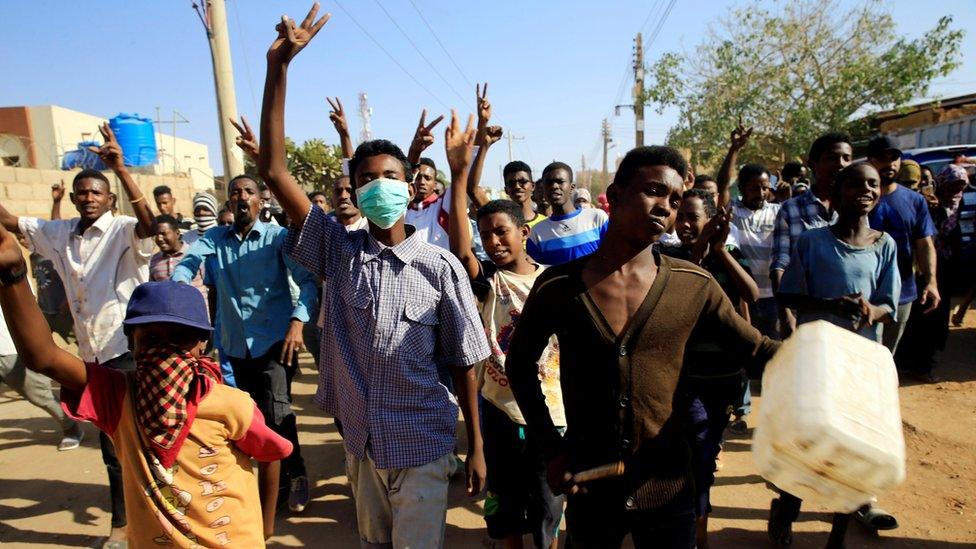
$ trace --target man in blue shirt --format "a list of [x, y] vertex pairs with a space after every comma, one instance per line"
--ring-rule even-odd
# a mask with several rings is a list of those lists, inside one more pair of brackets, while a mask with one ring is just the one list
[[[901, 279], [901, 291], [895, 323], [884, 327], [882, 343], [894, 353], [902, 336], [912, 308], [912, 304], [918, 297], [926, 315], [936, 309], [941, 300], [936, 283], [936, 253], [933, 237], [937, 231], [930, 215], [926, 201], [922, 195], [900, 185], [896, 180], [901, 162], [901, 152], [891, 138], [880, 135], [869, 142], [867, 152], [868, 161], [878, 170], [881, 180], [882, 195], [877, 206], [870, 214], [871, 227], [889, 234], [894, 239], [897, 248], [898, 266]], [[917, 289], [914, 268], [917, 264], [923, 285], [921, 292]]]
[[[313, 275], [284, 254], [284, 244], [288, 230], [259, 220], [262, 185], [248, 176], [238, 176], [229, 183], [229, 203], [235, 218], [233, 225], [216, 227], [208, 231], [193, 244], [174, 272], [172, 280], [189, 283], [203, 262], [207, 261], [208, 273], [216, 291], [216, 321], [220, 327], [220, 348], [230, 361], [237, 386], [252, 396], [270, 427], [292, 443], [294, 451], [284, 462], [283, 479], [290, 479], [289, 506], [295, 512], [303, 511], [309, 499], [308, 482], [298, 440], [295, 415], [291, 408], [291, 380], [297, 368], [296, 354], [303, 346], [302, 330], [316, 299], [317, 289]], [[298, 304], [293, 302], [288, 283], [289, 272], [300, 289]]]

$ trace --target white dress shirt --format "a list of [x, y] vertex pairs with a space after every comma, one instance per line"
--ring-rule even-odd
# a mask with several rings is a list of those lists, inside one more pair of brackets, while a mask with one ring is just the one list
[[153, 252], [153, 239], [136, 237], [137, 219], [126, 216], [115, 216], [107, 212], [82, 233], [78, 232], [80, 219], [46, 221], [30, 217], [20, 217], [19, 228], [26, 237], [31, 250], [51, 260], [62, 279], [74, 321], [80, 356], [84, 361], [103, 363], [128, 352], [128, 343], [122, 327], [128, 301], [136, 286], [149, 280], [148, 265]]

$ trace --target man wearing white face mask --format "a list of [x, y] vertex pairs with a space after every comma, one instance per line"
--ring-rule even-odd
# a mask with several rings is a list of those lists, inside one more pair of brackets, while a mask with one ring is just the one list
[[[464, 268], [448, 250], [428, 244], [404, 218], [409, 199], [407, 158], [397, 146], [383, 139], [361, 143], [350, 162], [350, 175], [358, 208], [368, 221], [368, 231], [348, 231], [311, 203], [288, 170], [285, 160], [284, 103], [288, 63], [323, 26], [328, 17], [316, 21], [317, 3], [300, 25], [284, 17], [278, 28], [278, 37], [267, 53], [268, 68], [261, 122], [259, 171], [294, 224], [289, 233], [285, 249], [294, 259], [324, 280], [322, 306], [324, 321], [316, 405], [342, 422], [348, 475], [355, 496], [360, 536], [364, 546], [442, 547], [447, 505], [448, 480], [452, 471], [458, 403], [463, 413], [469, 441], [467, 468], [469, 494], [476, 495], [484, 484], [485, 466], [478, 415], [477, 384], [472, 367], [490, 354]], [[441, 367], [449, 368], [457, 393], [456, 400], [438, 378]]]

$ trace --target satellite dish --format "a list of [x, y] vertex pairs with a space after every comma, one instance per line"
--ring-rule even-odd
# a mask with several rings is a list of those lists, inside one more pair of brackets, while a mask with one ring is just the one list
[[8, 134], [0, 134], [0, 165], [22, 167], [26, 166], [28, 162], [28, 151], [23, 142], [21, 137]]

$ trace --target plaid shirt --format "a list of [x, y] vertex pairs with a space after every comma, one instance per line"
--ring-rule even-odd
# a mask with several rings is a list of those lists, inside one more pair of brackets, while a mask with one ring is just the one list
[[782, 203], [778, 214], [773, 232], [772, 255], [772, 261], [770, 265], [770, 272], [777, 271], [785, 271], [790, 261], [790, 257], [799, 236], [805, 231], [831, 225], [836, 222], [838, 215], [836, 211], [828, 210], [824, 203], [810, 190], [801, 195]]
[[361, 460], [368, 454], [379, 469], [418, 467], [444, 456], [454, 448], [458, 410], [456, 399], [440, 381], [441, 367], [465, 368], [489, 357], [489, 348], [466, 273], [452, 253], [423, 241], [412, 226], [408, 226], [408, 238], [396, 246], [386, 247], [364, 230], [347, 232], [343, 226], [329, 219], [319, 208], [312, 207], [301, 229], [289, 231], [285, 250], [299, 263], [323, 279], [322, 312], [324, 316], [316, 405], [343, 422], [345, 448]]
[[[173, 255], [167, 255], [162, 252], [158, 252], [151, 258], [149, 267], [150, 275], [150, 281], [160, 281], [171, 280], [176, 268], [185, 255], [191, 245], [184, 243], [180, 250]], [[199, 291], [207, 302], [208, 290], [204, 283], [205, 268], [202, 264], [197, 274], [190, 283]]]

